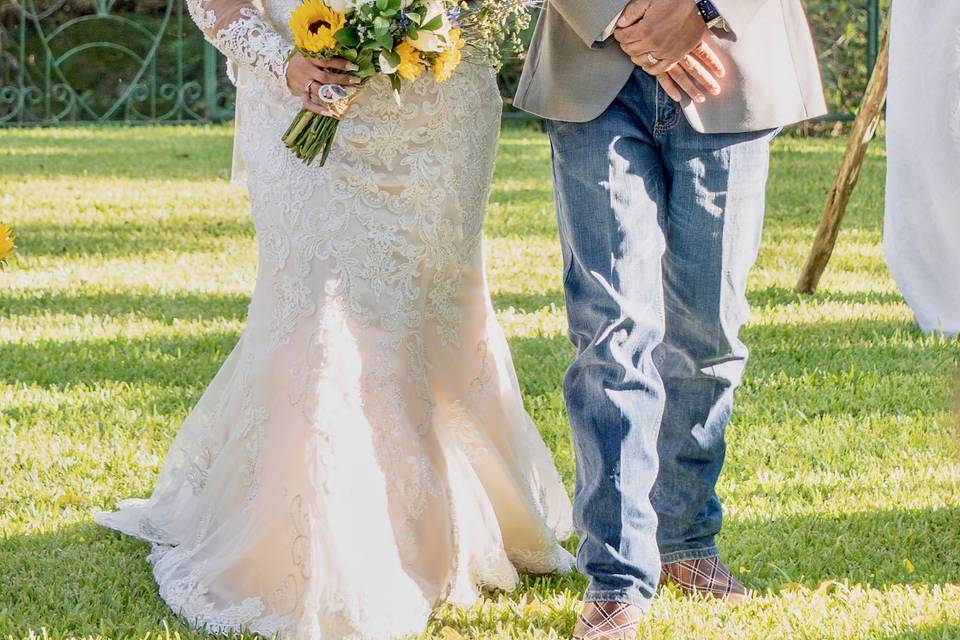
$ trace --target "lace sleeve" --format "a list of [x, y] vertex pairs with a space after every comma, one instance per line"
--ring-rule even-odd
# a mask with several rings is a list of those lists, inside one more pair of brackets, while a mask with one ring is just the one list
[[286, 60], [294, 46], [264, 19], [260, 10], [251, 2], [243, 0], [186, 0], [190, 15], [209, 41], [234, 64], [244, 65], [260, 78], [284, 94], [289, 94], [286, 81]]

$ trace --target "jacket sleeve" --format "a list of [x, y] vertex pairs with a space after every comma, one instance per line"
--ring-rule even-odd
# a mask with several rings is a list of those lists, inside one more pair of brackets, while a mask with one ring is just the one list
[[294, 46], [265, 20], [260, 10], [251, 2], [244, 0], [186, 0], [189, 13], [208, 41], [216, 47], [231, 62], [231, 67], [244, 66], [269, 85], [285, 94], [289, 94], [286, 79], [287, 59]]
[[629, 0], [548, 0], [549, 4], [558, 11], [565, 21], [585, 44], [591, 47], [597, 42], [603, 40], [604, 34], [608, 27], [619, 15], [627, 4]]

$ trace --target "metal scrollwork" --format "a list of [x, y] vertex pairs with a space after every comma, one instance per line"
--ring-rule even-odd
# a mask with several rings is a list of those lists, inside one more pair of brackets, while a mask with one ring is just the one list
[[46, 125], [119, 122], [136, 123], [183, 123], [222, 120], [232, 116], [233, 91], [225, 79], [219, 55], [202, 37], [187, 15], [182, 0], [156, 0], [147, 4], [129, 0], [0, 0], [0, 126]]

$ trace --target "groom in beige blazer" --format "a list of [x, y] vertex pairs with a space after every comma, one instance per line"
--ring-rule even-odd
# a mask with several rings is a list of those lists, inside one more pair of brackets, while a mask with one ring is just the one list
[[636, 638], [637, 626], [662, 581], [674, 582], [681, 590], [735, 601], [749, 593], [720, 560], [715, 539], [721, 528], [722, 510], [715, 488], [724, 461], [724, 435], [748, 353], [737, 334], [747, 315], [746, 280], [759, 248], [771, 141], [780, 127], [823, 114], [825, 107], [816, 56], [801, 0], [545, 0], [514, 105], [546, 118], [551, 142], [569, 333], [578, 352], [564, 378], [564, 393], [577, 459], [575, 522], [580, 534], [579, 567], [591, 580], [573, 637], [588, 640]]

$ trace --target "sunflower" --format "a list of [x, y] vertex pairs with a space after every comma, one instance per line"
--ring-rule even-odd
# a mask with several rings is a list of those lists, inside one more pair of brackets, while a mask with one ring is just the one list
[[16, 237], [12, 234], [12, 227], [8, 224], [0, 223], [0, 264], [4, 264], [7, 259], [13, 254], [15, 247], [16, 249], [15, 242]]
[[295, 9], [291, 14], [290, 25], [297, 48], [303, 51], [311, 53], [321, 53], [325, 50], [336, 48], [337, 44], [334, 35], [345, 25], [345, 16], [332, 10], [323, 0], [304, 0], [303, 4]]
[[397, 69], [397, 74], [402, 78], [406, 80], [413, 81], [420, 77], [423, 71], [423, 65], [420, 52], [407, 40], [397, 46], [394, 51], [400, 58], [400, 62]]
[[462, 38], [460, 29], [451, 29], [447, 37], [449, 43], [448, 47], [439, 53], [433, 65], [433, 71], [434, 77], [437, 83], [443, 83], [450, 79], [462, 60], [462, 50], [465, 44]]

